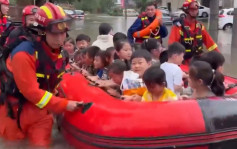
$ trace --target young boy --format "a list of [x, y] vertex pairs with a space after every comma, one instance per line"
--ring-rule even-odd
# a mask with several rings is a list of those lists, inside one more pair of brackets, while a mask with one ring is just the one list
[[152, 66], [146, 70], [143, 76], [143, 80], [146, 85], [147, 89], [144, 93], [142, 99], [142, 101], [146, 102], [157, 101], [164, 101], [173, 100], [177, 100], [177, 96], [170, 90], [166, 88], [166, 81], [165, 72], [157, 66]]
[[81, 50], [86, 48], [90, 45], [90, 41], [91, 41], [90, 37], [84, 34], [79, 34], [76, 39], [76, 46], [78, 50]]
[[131, 71], [128, 71], [124, 72], [123, 80], [121, 85], [123, 92], [123, 94], [126, 96], [123, 96], [125, 100], [140, 101], [141, 101], [141, 97], [146, 89], [145, 86], [144, 81], [143, 83], [142, 78], [144, 73], [151, 65], [152, 58], [150, 53], [148, 51], [144, 50], [136, 50], [133, 54], [131, 58]]
[[184, 54], [185, 52], [185, 47], [179, 43], [177, 42], [176, 42], [169, 46], [167, 53], [168, 51], [168, 62], [161, 64], [161, 69], [163, 69], [166, 75], [167, 87], [171, 90], [177, 94], [178, 94], [181, 92], [182, 88], [182, 83], [183, 73], [180, 67], [178, 66], [182, 63]]

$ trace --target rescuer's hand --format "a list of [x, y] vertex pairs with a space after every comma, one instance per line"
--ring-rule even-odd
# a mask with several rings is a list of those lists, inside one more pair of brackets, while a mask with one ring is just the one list
[[83, 104], [83, 102], [73, 101], [69, 100], [67, 107], [67, 111], [72, 111], [70, 112], [75, 111], [81, 108], [81, 107], [77, 105], [82, 104]]

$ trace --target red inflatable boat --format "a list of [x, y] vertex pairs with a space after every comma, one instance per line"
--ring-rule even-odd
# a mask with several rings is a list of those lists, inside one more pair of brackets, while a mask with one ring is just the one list
[[211, 149], [237, 149], [237, 104], [236, 97], [230, 97], [226, 100], [218, 98], [213, 99], [181, 101], [144, 103], [140, 102], [127, 102], [112, 98], [102, 90], [88, 85], [87, 81], [79, 74], [73, 76], [66, 74], [63, 79], [61, 86], [65, 94], [69, 99], [87, 102], [93, 102], [93, 104], [83, 115], [81, 112], [65, 113], [62, 124], [62, 131], [65, 138], [77, 149], [162, 149], [166, 148]]

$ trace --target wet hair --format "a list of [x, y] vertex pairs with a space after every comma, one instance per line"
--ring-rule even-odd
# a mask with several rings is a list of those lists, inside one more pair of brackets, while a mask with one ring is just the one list
[[82, 56], [86, 55], [86, 49], [84, 49], [76, 51], [74, 55], [74, 59], [75, 59], [79, 56], [82, 55]]
[[104, 67], [107, 67], [109, 64], [110, 55], [107, 55], [109, 54], [105, 51], [100, 51], [96, 53], [95, 58], [97, 56], [101, 58], [102, 64], [103, 62]]
[[212, 69], [217, 70], [220, 66], [224, 66], [223, 65], [225, 61], [225, 60], [224, 56], [220, 53], [216, 51], [212, 51], [210, 52], [204, 53], [200, 58], [201, 61], [203, 61], [207, 62], [211, 65]]
[[168, 58], [172, 57], [174, 54], [178, 54], [179, 55], [183, 53], [185, 53], [185, 47], [181, 44], [177, 42], [175, 42], [168, 47], [168, 52], [167, 50], [168, 54]]
[[134, 58], [143, 58], [148, 62], [150, 62], [152, 60], [152, 56], [151, 55], [148, 51], [144, 50], [137, 50], [132, 54], [131, 58], [131, 62]]
[[67, 42], [68, 42], [74, 45], [75, 48], [75, 40], [74, 42], [73, 38], [69, 37], [65, 39], [64, 44]]
[[101, 23], [99, 27], [99, 35], [108, 35], [109, 33], [112, 29], [113, 28], [109, 25], [111, 24], [105, 23]]
[[91, 46], [85, 49], [86, 50], [86, 54], [87, 52], [89, 57], [90, 58], [94, 59], [95, 55], [100, 51], [100, 48], [96, 46]]
[[118, 52], [121, 50], [126, 43], [130, 44], [128, 40], [120, 40], [118, 41], [114, 44], [115, 51], [116, 50]]
[[122, 40], [127, 40], [127, 38], [126, 34], [125, 34], [121, 32], [118, 32], [114, 34], [113, 38], [113, 42], [114, 44], [119, 41]]
[[150, 6], [154, 6], [157, 10], [157, 5], [153, 2], [147, 2], [146, 5], [146, 7]]
[[166, 49], [165, 51], [164, 51], [160, 53], [160, 58], [159, 56], [160, 62], [161, 64], [167, 62], [168, 60], [168, 53]]
[[190, 78], [197, 79], [201, 79], [205, 85], [210, 87], [212, 92], [217, 96], [223, 96], [225, 92], [225, 88], [223, 83], [224, 81], [224, 76], [220, 72], [213, 70], [210, 64], [206, 62], [202, 61], [193, 61], [195, 62], [191, 63], [189, 73]]
[[76, 42], [84, 40], [88, 42], [92, 41], [91, 40], [91, 38], [87, 35], [83, 34], [79, 34], [76, 38]]
[[149, 68], [144, 72], [143, 79], [143, 80], [146, 85], [146, 86], [150, 87], [148, 86], [152, 86], [152, 84], [155, 84], [162, 85], [166, 84], [166, 77], [165, 73], [162, 69], [161, 70], [159, 66], [153, 66]]
[[162, 46], [161, 45], [156, 39], [150, 38], [151, 39], [147, 39], [143, 41], [142, 46], [141, 44], [142, 49], [146, 49], [147, 51], [152, 52], [153, 49], [158, 49]]
[[115, 74], [120, 74], [118, 75], [123, 74], [124, 71], [127, 71], [127, 68], [126, 63], [121, 60], [117, 60], [113, 62], [108, 68], [108, 72], [111, 72]]

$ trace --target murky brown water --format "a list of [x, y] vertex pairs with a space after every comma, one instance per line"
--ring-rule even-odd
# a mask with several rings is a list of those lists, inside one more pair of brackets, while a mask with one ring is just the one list
[[[126, 21], [124, 17], [115, 17], [99, 15], [87, 15], [85, 19], [86, 20], [76, 20], [73, 24], [73, 30], [69, 32], [70, 36], [74, 38], [75, 39], [78, 34], [83, 33], [88, 35], [91, 37], [92, 41], [96, 40], [96, 38], [98, 34], [98, 28], [100, 23], [109, 23], [113, 26], [114, 33], [119, 31], [120, 32], [126, 33], [128, 29], [135, 20], [137, 18], [133, 17], [129, 17]], [[221, 51], [224, 55], [226, 59], [225, 68], [225, 74], [230, 76], [237, 77], [237, 70], [233, 66], [237, 65], [233, 63], [233, 60], [231, 60], [231, 43], [232, 35], [231, 31], [225, 32], [227, 31], [219, 31], [218, 42], [219, 47]], [[61, 149], [65, 148], [69, 149], [70, 147], [66, 142], [60, 133], [55, 129], [53, 131], [53, 144], [51, 148], [52, 149]], [[31, 149], [26, 147], [27, 146], [26, 141], [18, 142], [19, 143], [14, 143], [3, 140], [0, 139], [0, 149]], [[168, 37], [164, 41], [164, 45], [167, 46]], [[170, 30], [171, 25], [167, 26], [169, 30]]]

